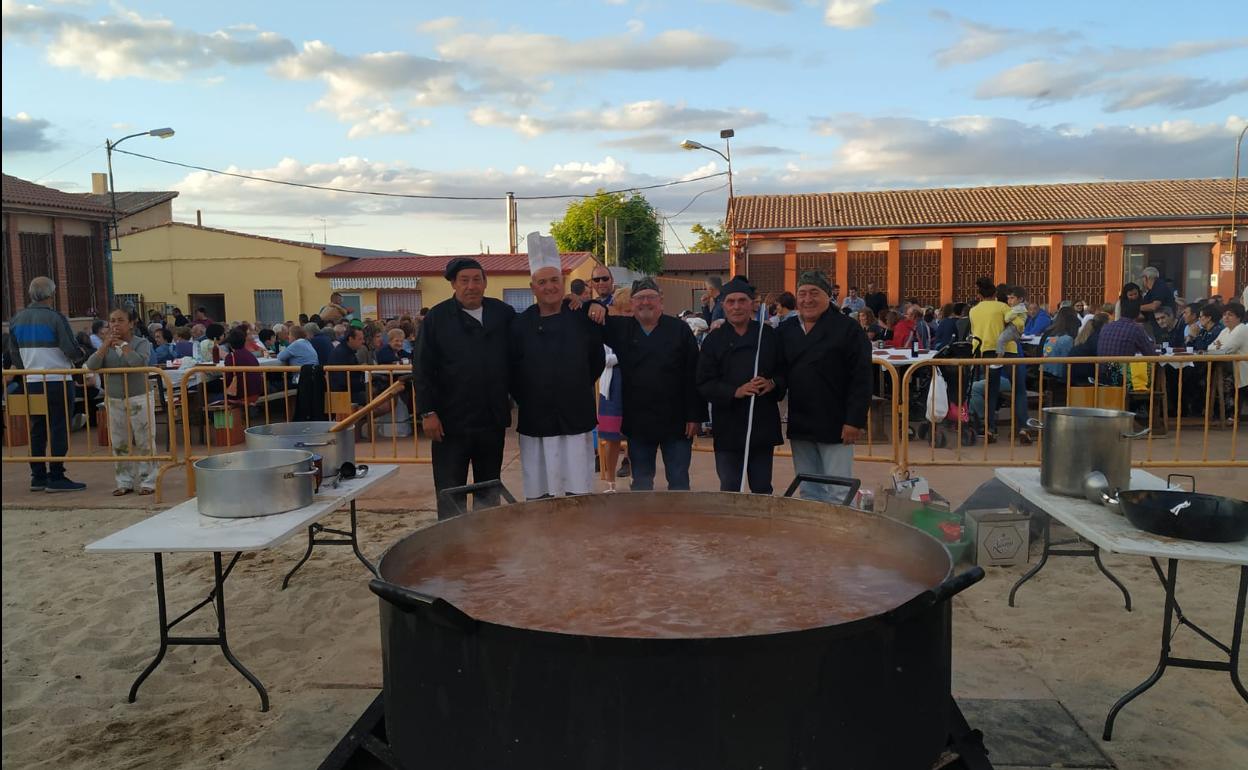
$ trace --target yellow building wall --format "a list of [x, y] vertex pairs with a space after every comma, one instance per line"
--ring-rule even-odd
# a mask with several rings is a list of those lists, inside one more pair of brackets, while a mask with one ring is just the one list
[[118, 229], [123, 235], [133, 231], [145, 229], [172, 222], [172, 199], [144, 210], [135, 214], [120, 219], [118, 223]]
[[294, 319], [301, 313], [315, 313], [330, 296], [329, 280], [315, 277], [316, 272], [345, 260], [337, 257], [327, 257], [318, 249], [190, 226], [176, 224], [121, 236], [121, 250], [113, 253], [115, 292], [141, 294], [146, 302], [168, 302], [190, 312], [189, 294], [223, 294], [227, 321], [255, 319], [255, 289], [274, 289], [282, 291], [285, 319]]

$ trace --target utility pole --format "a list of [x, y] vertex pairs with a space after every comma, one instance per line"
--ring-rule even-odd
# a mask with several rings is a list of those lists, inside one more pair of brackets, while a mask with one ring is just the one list
[[506, 192], [506, 213], [508, 225], [508, 239], [509, 249], [508, 253], [512, 254], [517, 253], [518, 247], [518, 229], [516, 200], [513, 192]]

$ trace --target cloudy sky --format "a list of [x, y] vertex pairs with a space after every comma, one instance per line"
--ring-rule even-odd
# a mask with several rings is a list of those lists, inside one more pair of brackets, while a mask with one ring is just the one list
[[[175, 217], [190, 222], [201, 208], [206, 224], [286, 237], [435, 254], [506, 249], [503, 195], [546, 196], [638, 187], [707, 176], [726, 170], [720, 156], [677, 146], [686, 137], [722, 148], [717, 131], [731, 127], [736, 194], [1109, 179], [1231, 176], [1235, 136], [1248, 116], [1248, 41], [1235, 0], [985, 3], [900, 0], [553, 0], [533, 3], [245, 2], [179, 3], [3, 0], [3, 165], [6, 173], [70, 191], [89, 191], [91, 172], [105, 170], [104, 139], [166, 125], [177, 130], [173, 139], [134, 138], [122, 148], [182, 163], [255, 176], [355, 190], [490, 199], [477, 201], [364, 196], [264, 184], [116, 154], [113, 161], [119, 190], [178, 189]], [[689, 225], [722, 219], [727, 196], [723, 175], [645, 193], [666, 218], [669, 251], [691, 243]], [[547, 229], [567, 200], [520, 201], [520, 230]]]

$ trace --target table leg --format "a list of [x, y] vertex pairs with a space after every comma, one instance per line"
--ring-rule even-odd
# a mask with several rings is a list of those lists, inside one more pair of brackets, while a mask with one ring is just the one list
[[148, 676], [153, 672], [163, 659], [168, 649], [169, 626], [166, 621], [167, 615], [163, 568], [163, 557], [161, 553], [154, 553], [155, 563], [156, 587], [160, 644], [157, 655], [148, 665], [133, 683], [128, 695], [128, 703], [135, 703], [138, 689]]
[[[1245, 599], [1248, 594], [1248, 566], [1241, 566], [1231, 644], [1227, 646], [1182, 616], [1176, 597], [1178, 559], [1170, 559], [1164, 576], [1156, 559], [1151, 559], [1154, 569], [1162, 579], [1166, 596], [1163, 617], [1161, 649], [1157, 667], [1146, 680], [1119, 699], [1110, 710], [1105, 723], [1103, 739], [1107, 741], [1111, 739], [1114, 721], [1117, 715], [1126, 704], [1154, 685], [1169, 667], [1219, 671], [1229, 671], [1232, 684], [1241, 697], [1248, 703], [1248, 695], [1238, 673], [1238, 662], [1242, 643], [1245, 608]], [[1170, 655], [1173, 623], [1176, 615], [1180, 626], [1185, 625], [1193, 629], [1203, 638], [1228, 655], [1227, 662], [1185, 658], [1177, 658]]]
[[1015, 595], [1018, 589], [1040, 571], [1047, 562], [1050, 550], [1051, 540], [1051, 517], [1045, 520], [1043, 531], [1043, 547], [1041, 556], [1037, 564], [1027, 571], [1012, 587], [1008, 596], [1008, 606], [1015, 607]]
[[[303, 556], [283, 579], [282, 590], [286, 589], [292, 576], [308, 561], [315, 545], [349, 545], [359, 561], [375, 575], [378, 574], [375, 566], [364, 556], [359, 548], [356, 501], [350, 500], [350, 531], [328, 528], [316, 522], [308, 526], [308, 545]], [[320, 538], [315, 537], [321, 533], [327, 533], [340, 536], [338, 539]]]
[[1112, 583], [1118, 587], [1124, 596], [1125, 608], [1128, 612], [1132, 611], [1132, 602], [1130, 594], [1124, 585], [1111, 573], [1107, 569], [1103, 564], [1099, 554], [1100, 548], [1094, 544], [1092, 546], [1092, 554], [1097, 567]]
[[230, 649], [227, 642], [226, 629], [225, 604], [223, 586], [226, 574], [222, 571], [221, 552], [213, 552], [214, 566], [216, 605], [218, 624], [218, 635], [219, 645], [228, 662], [248, 680], [259, 693], [261, 700], [261, 711], [266, 713], [269, 709], [269, 700], [267, 691], [255, 675], [239, 662]]

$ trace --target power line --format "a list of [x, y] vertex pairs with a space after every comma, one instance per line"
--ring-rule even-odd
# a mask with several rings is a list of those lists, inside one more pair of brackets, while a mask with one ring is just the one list
[[677, 217], [693, 205], [694, 202], [704, 194], [722, 189], [728, 186], [726, 183], [717, 187], [704, 190], [695, 195], [682, 209], [671, 216], [670, 218], [674, 218]]
[[81, 154], [38, 177], [33, 181], [38, 183], [52, 174], [69, 165], [104, 147], [104, 142], [91, 147]]
[[[507, 196], [465, 196], [414, 194], [352, 189], [279, 180], [232, 172], [160, 158], [126, 150], [114, 149], [115, 152], [169, 165], [247, 180], [293, 187], [351, 194], [410, 199], [439, 200], [488, 201], [505, 200]], [[727, 172], [717, 172], [703, 176], [644, 186], [636, 186], [614, 190], [605, 191], [601, 194], [612, 195], [668, 187], [700, 181], [726, 175]], [[600, 193], [592, 193], [513, 196], [518, 200], [540, 200], [578, 198], [592, 198]]]
[[664, 217], [664, 220], [680, 245], [684, 252], [688, 254], [688, 249], [683, 242], [675, 229], [671, 223], [670, 218]]

